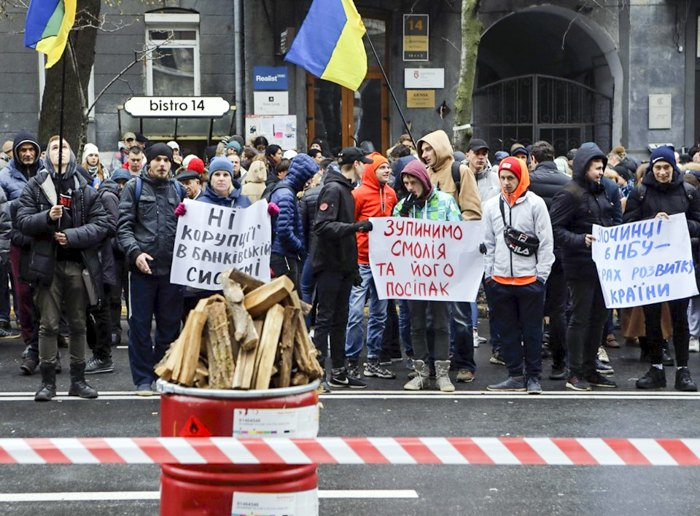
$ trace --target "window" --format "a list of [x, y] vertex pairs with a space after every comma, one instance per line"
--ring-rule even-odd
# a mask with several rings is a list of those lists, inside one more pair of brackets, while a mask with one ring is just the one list
[[193, 13], [147, 13], [145, 17], [146, 27], [146, 44], [149, 49], [157, 47], [152, 58], [146, 61], [147, 87], [147, 95], [160, 96], [196, 96], [200, 94], [199, 18], [199, 14]]

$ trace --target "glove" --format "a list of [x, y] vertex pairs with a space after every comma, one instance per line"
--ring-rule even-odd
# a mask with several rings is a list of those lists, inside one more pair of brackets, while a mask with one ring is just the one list
[[405, 199], [399, 214], [402, 217], [408, 217], [412, 209], [416, 202], [416, 198], [413, 194], [409, 194]]
[[187, 210], [185, 204], [181, 201], [176, 208], [175, 207], [174, 213], [176, 217], [180, 217], [186, 214]]
[[277, 216], [280, 212], [280, 208], [279, 207], [276, 203], [272, 202], [271, 201], [268, 205], [267, 209], [268, 213], [271, 217]]
[[354, 286], [358, 287], [362, 285], [362, 278], [358, 270], [355, 275], [353, 279], [353, 286]]
[[365, 220], [354, 224], [355, 230], [361, 232], [365, 233], [370, 231], [374, 228], [372, 224], [369, 220]]

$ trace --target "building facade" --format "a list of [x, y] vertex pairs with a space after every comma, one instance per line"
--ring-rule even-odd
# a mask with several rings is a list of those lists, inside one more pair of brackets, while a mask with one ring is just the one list
[[[249, 139], [258, 134], [303, 150], [315, 136], [325, 139], [331, 149], [368, 140], [379, 150], [387, 150], [408, 127], [415, 138], [439, 128], [452, 134], [462, 47], [460, 21], [461, 3], [457, 0], [355, 0], [367, 30], [368, 76], [357, 93], [312, 77], [300, 68], [284, 63], [284, 55], [303, 19], [311, 0], [125, 0], [114, 3], [103, 2], [104, 25], [98, 36], [88, 103], [113, 81], [97, 101], [87, 135], [104, 151], [114, 150], [122, 133], [131, 129], [155, 140], [175, 139], [195, 152], [226, 134], [243, 134]], [[596, 140], [604, 150], [620, 142], [633, 154], [644, 159], [649, 143], [671, 143], [679, 147], [696, 143], [700, 132], [700, 105], [695, 101], [700, 85], [700, 47], [697, 35], [700, 0], [564, 0], [555, 4], [540, 1], [492, 0], [480, 4], [479, 17], [483, 28], [479, 48], [471, 124], [475, 134], [488, 140], [493, 151], [508, 148], [513, 141], [528, 143], [541, 139], [552, 141], [559, 154], [587, 140]], [[5, 75], [1, 92], [0, 137], [6, 139], [22, 128], [37, 131], [44, 74], [38, 55], [22, 46], [23, 9], [10, 9], [0, 25], [5, 48], [0, 58]], [[156, 117], [133, 116], [123, 107], [130, 97], [223, 97], [232, 107], [221, 117], [204, 118], [178, 117], [177, 113]], [[136, 60], [150, 49], [150, 58]]]

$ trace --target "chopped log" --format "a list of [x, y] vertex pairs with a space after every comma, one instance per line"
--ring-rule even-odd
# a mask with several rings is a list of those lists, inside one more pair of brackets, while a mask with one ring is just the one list
[[208, 380], [209, 372], [206, 364], [205, 364], [200, 360], [195, 372], [194, 382], [194, 386], [200, 388], [208, 388]]
[[222, 277], [228, 278], [239, 284], [245, 293], [250, 292], [264, 285], [264, 282], [237, 269], [232, 269], [223, 272]]
[[295, 373], [291, 380], [291, 386], [305, 385], [309, 383], [309, 378], [305, 373], [301, 372], [296, 372], [298, 373]]
[[256, 350], [245, 351], [242, 347], [239, 351], [238, 358], [236, 362], [236, 368], [234, 372], [233, 385], [233, 389], [250, 389], [254, 373]]
[[209, 311], [207, 319], [207, 329], [208, 333], [207, 346], [207, 353], [209, 361], [208, 374], [209, 372], [209, 385], [213, 388], [224, 389], [231, 388], [233, 383], [234, 365], [231, 345], [228, 328], [228, 321], [226, 309], [226, 304], [222, 302], [217, 302], [209, 305]]
[[201, 350], [202, 334], [207, 318], [207, 312], [209, 304], [219, 299], [216, 298], [224, 299], [220, 296], [214, 296], [200, 300], [196, 306], [189, 314], [183, 331], [180, 337], [183, 341], [184, 347], [184, 351], [181, 364], [177, 375], [173, 371], [173, 377], [180, 383], [187, 386], [191, 386], [194, 379], [194, 375]]
[[295, 289], [290, 294], [288, 298], [288, 303], [292, 306], [296, 308], [301, 309], [303, 315], [308, 315], [312, 309], [312, 305], [305, 302], [300, 299]]
[[317, 351], [306, 329], [305, 321], [300, 311], [297, 315], [298, 322], [295, 334], [293, 357], [300, 371], [304, 373], [312, 380], [323, 377], [323, 370], [317, 359]]
[[235, 330], [233, 320], [234, 318], [233, 313], [233, 309], [231, 303], [226, 302], [226, 310], [229, 321], [229, 324], [227, 325], [229, 334], [229, 340], [231, 344], [232, 354], [234, 361], [234, 367], [235, 365], [235, 361], [237, 358], [240, 346], [238, 342], [235, 337]]
[[294, 343], [297, 326], [299, 320], [298, 316], [300, 309], [289, 306], [284, 308], [284, 320], [282, 328], [282, 336], [279, 347], [279, 376], [277, 384], [278, 387], [289, 387], [291, 380], [292, 358], [293, 357]]
[[274, 305], [286, 298], [294, 290], [294, 285], [290, 278], [286, 276], [282, 276], [246, 294], [244, 301], [244, 306], [253, 318], [255, 318], [267, 311]]
[[244, 340], [240, 344], [241, 348], [247, 351], [254, 350], [258, 346], [260, 332], [256, 327], [252, 318], [249, 315], [247, 318], [247, 329], [246, 334]]
[[229, 302], [235, 304], [239, 304], [243, 302], [244, 297], [244, 293], [242, 288], [240, 284], [229, 278], [223, 275], [222, 282], [224, 295]]
[[255, 368], [254, 379], [251, 385], [254, 389], [265, 389], [269, 388], [276, 351], [282, 329], [284, 318], [284, 308], [280, 305], [276, 304], [268, 310], [266, 315], [262, 333], [257, 349], [255, 364]]

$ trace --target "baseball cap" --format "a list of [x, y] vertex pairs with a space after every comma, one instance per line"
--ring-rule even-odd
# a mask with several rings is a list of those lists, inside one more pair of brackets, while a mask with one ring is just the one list
[[169, 141], [168, 143], [167, 141], [167, 146], [174, 150], [176, 149], [179, 150], [179, 145], [177, 142], [173, 141]]
[[472, 138], [468, 146], [468, 150], [474, 151], [475, 152], [481, 150], [489, 150], [489, 147], [485, 140], [476, 138]]
[[126, 141], [130, 139], [136, 140], [136, 136], [134, 132], [125, 132], [123, 136], [123, 140]]
[[372, 159], [368, 158], [363, 150], [358, 147], [348, 147], [343, 149], [342, 149], [338, 156], [340, 165], [345, 165], [354, 163], [355, 161], [359, 161], [365, 164], [371, 164], [373, 163]]

